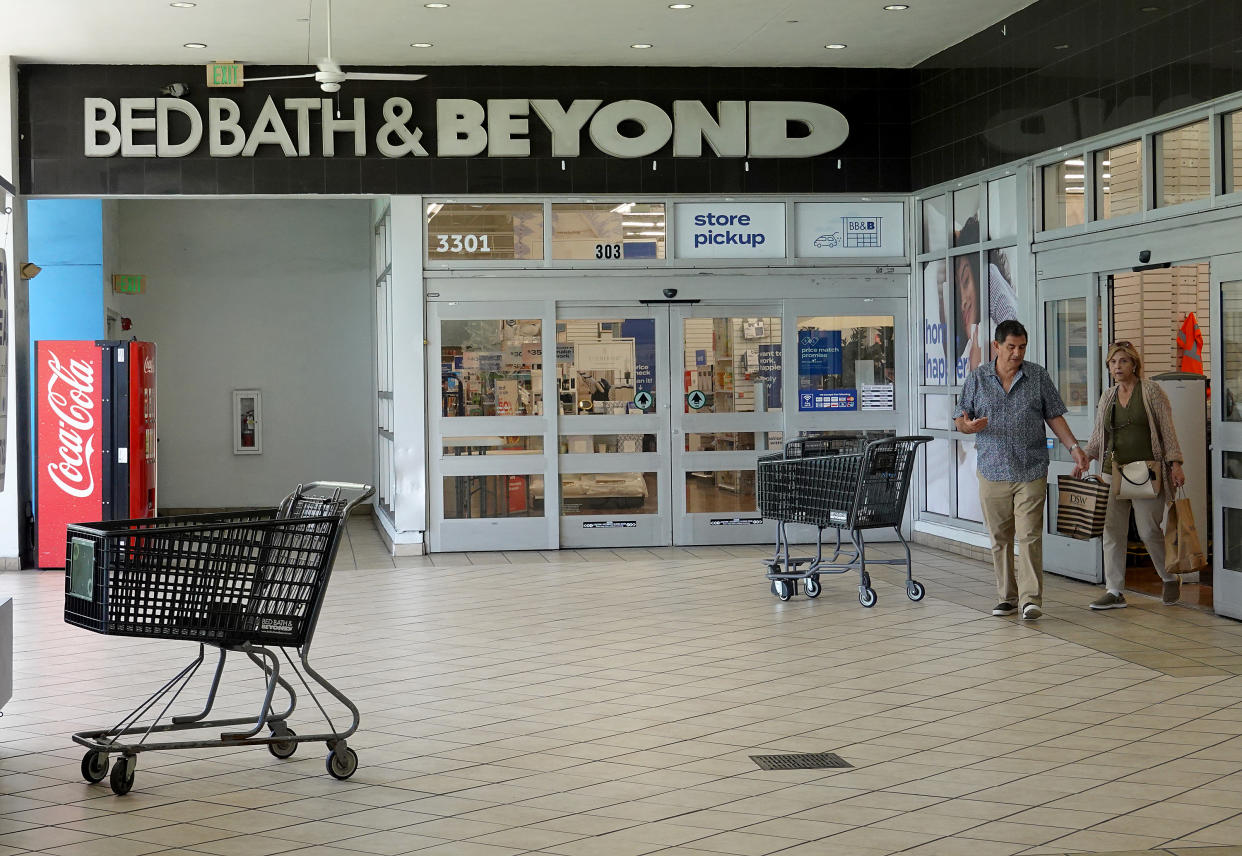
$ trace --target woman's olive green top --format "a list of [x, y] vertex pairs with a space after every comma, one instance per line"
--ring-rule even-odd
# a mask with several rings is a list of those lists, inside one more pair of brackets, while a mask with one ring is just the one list
[[1123, 408], [1119, 396], [1114, 400], [1109, 420], [1111, 432], [1113, 459], [1119, 466], [1135, 461], [1146, 461], [1153, 460], [1153, 455], [1151, 431], [1142, 393], [1142, 381], [1138, 381], [1127, 403]]

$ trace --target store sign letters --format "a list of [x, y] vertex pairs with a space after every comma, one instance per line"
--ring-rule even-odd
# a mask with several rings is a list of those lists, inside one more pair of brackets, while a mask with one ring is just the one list
[[547, 134], [553, 158], [578, 158], [584, 131], [596, 150], [618, 159], [651, 156], [671, 144], [673, 157], [701, 158], [704, 141], [717, 157], [756, 158], [811, 158], [838, 148], [848, 137], [849, 123], [840, 112], [824, 104], [800, 101], [720, 101], [714, 113], [700, 101], [673, 101], [672, 114], [654, 103], [638, 100], [575, 99], [566, 107], [557, 99], [436, 99], [434, 139], [416, 124], [414, 104], [404, 96], [385, 99], [378, 127], [369, 127], [365, 97], [336, 104], [332, 98], [275, 98], [268, 96], [256, 116], [246, 117], [239, 102], [229, 98], [208, 98], [205, 114], [198, 105], [182, 98], [83, 98], [84, 154], [88, 157], [130, 157], [175, 158], [196, 154], [205, 144], [211, 157], [253, 157], [261, 146], [277, 146], [286, 157], [334, 157], [341, 142], [344, 156], [367, 157], [370, 145], [383, 157], [497, 157], [529, 157], [532, 134]]

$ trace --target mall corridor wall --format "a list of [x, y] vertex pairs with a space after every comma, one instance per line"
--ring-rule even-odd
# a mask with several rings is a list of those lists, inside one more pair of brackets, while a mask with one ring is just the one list
[[[139, 295], [118, 295], [113, 306], [134, 323], [126, 335], [156, 341], [158, 349], [159, 503], [161, 508], [216, 508], [275, 503], [301, 480], [371, 481], [373, 470], [372, 280], [369, 200], [350, 200], [125, 200], [116, 205], [119, 273], [146, 275], [146, 291]], [[232, 454], [232, 389], [259, 389], [262, 394], [262, 455]]]

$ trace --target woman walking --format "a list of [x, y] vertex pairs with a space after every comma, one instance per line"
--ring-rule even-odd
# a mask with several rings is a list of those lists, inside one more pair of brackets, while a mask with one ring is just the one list
[[[1092, 436], [1085, 449], [1088, 458], [1102, 460], [1102, 473], [1114, 475], [1103, 532], [1103, 545], [1106, 592], [1089, 606], [1097, 610], [1124, 608], [1128, 605], [1123, 594], [1130, 511], [1133, 507], [1138, 532], [1163, 583], [1162, 601], [1166, 604], [1175, 604], [1180, 596], [1180, 579], [1166, 570], [1164, 540], [1161, 524], [1166, 504], [1185, 482], [1181, 450], [1176, 436], [1169, 399], [1156, 383], [1144, 383], [1141, 378], [1142, 358], [1130, 342], [1118, 341], [1109, 348], [1107, 362], [1109, 372], [1115, 384], [1102, 395], [1097, 411]], [[1162, 477], [1159, 491], [1154, 498], [1128, 499], [1119, 495], [1120, 467], [1136, 461], [1155, 461]], [[1084, 474], [1084, 469], [1076, 466], [1073, 473], [1076, 478]]]

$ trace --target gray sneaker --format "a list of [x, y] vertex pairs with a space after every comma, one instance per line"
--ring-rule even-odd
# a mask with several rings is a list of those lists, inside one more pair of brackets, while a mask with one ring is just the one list
[[1106, 592], [1105, 594], [1090, 604], [1090, 608], [1095, 610], [1118, 609], [1127, 607], [1128, 605], [1123, 595], [1110, 592]]
[[1023, 607], [1022, 614], [1022, 618], [1026, 620], [1034, 620], [1040, 618], [1043, 614], [1042, 609], [1037, 605], [1032, 603], [1028, 603]]
[[1166, 605], [1174, 605], [1180, 600], [1181, 584], [1180, 578], [1163, 582], [1162, 602]]

